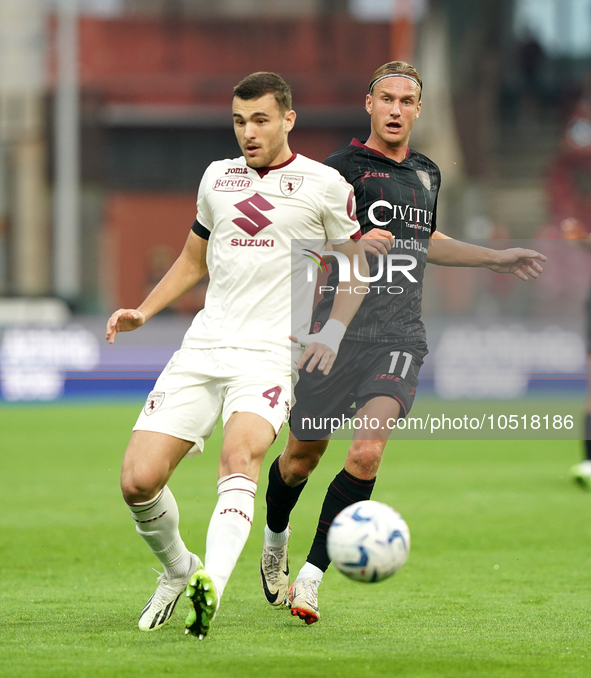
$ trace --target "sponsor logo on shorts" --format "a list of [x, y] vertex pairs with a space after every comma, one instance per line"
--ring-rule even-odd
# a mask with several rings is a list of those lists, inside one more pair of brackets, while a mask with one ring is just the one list
[[290, 196], [297, 192], [302, 185], [304, 180], [304, 177], [300, 175], [289, 175], [285, 174], [281, 176], [280, 183], [280, 188], [282, 192], [285, 196]]
[[144, 407], [144, 413], [148, 416], [154, 413], [161, 405], [163, 401], [165, 396], [165, 392], [158, 392], [154, 391], [149, 394]]
[[385, 380], [391, 380], [397, 382], [401, 381], [400, 377], [395, 376], [392, 374], [377, 374], [376, 379], [375, 377], [374, 381]]
[[240, 191], [248, 188], [252, 185], [252, 181], [250, 178], [240, 177], [228, 177], [226, 178], [220, 178], [216, 179], [213, 185], [213, 190], [218, 191], [225, 192]]

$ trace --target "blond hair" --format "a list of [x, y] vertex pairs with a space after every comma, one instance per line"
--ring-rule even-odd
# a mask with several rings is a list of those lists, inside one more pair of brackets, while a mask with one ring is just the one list
[[422, 91], [422, 80], [420, 75], [416, 69], [409, 63], [402, 61], [393, 61], [382, 65], [373, 74], [369, 84], [369, 93], [371, 94], [373, 88], [377, 81], [385, 77], [393, 75], [397, 75], [406, 77], [414, 81], [419, 87], [419, 100], [421, 99]]

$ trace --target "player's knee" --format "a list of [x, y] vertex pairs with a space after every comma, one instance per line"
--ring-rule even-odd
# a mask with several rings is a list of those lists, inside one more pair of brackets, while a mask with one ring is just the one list
[[373, 477], [377, 473], [382, 457], [384, 446], [383, 441], [376, 441], [369, 440], [365, 441], [354, 441], [347, 456], [346, 467], [350, 467], [357, 472], [352, 473], [358, 477]]
[[251, 477], [251, 468], [253, 461], [251, 458], [235, 454], [226, 456], [221, 462], [220, 466], [223, 468], [223, 475], [240, 474]]
[[289, 446], [283, 453], [279, 463], [282, 475], [284, 480], [288, 485], [292, 486], [301, 482], [307, 479], [317, 466], [327, 445], [324, 441], [317, 441], [321, 444], [307, 443], [295, 443], [291, 440]]
[[226, 446], [222, 451], [220, 458], [219, 473], [223, 476], [237, 474], [245, 475], [257, 483], [264, 455], [264, 451], [254, 449], [246, 445], [233, 448]]
[[286, 475], [289, 476], [283, 480], [289, 485], [297, 484], [306, 480], [319, 463], [319, 458], [299, 457], [301, 458], [291, 458], [286, 468]]
[[129, 504], [136, 504], [148, 501], [154, 497], [162, 488], [163, 484], [159, 483], [156, 479], [131, 473], [124, 473], [121, 477], [121, 489], [125, 502]]

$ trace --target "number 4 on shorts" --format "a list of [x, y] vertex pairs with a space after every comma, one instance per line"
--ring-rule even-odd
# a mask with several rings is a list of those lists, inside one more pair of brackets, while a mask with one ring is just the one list
[[269, 389], [262, 393], [262, 396], [270, 400], [269, 404], [272, 409], [277, 405], [280, 395], [282, 391], [282, 387], [276, 386]]

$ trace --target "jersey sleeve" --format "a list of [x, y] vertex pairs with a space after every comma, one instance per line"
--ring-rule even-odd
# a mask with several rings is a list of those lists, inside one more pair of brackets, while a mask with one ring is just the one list
[[345, 179], [345, 180], [350, 181], [350, 177], [348, 175], [349, 166], [348, 159], [347, 155], [341, 151], [336, 151], [338, 152], [333, 153], [326, 158], [322, 161], [324, 165], [331, 167], [339, 172]]
[[437, 196], [434, 204], [431, 221], [431, 231], [430, 229], [431, 236], [437, 229], [437, 202], [438, 196]]
[[437, 230], [437, 205], [440, 187], [441, 185], [441, 175], [438, 169], [437, 174], [437, 178], [438, 182], [436, 195], [433, 208], [431, 224], [431, 235]]
[[196, 206], [197, 208], [195, 221], [192, 227], [192, 231], [204, 239], [209, 239], [214, 223], [213, 217], [210, 206], [207, 199], [207, 194], [209, 166], [202, 177], [199, 187]]
[[353, 187], [341, 176], [335, 173], [331, 172], [324, 196], [323, 205], [323, 221], [327, 238], [337, 244], [341, 244], [356, 236], [360, 229], [356, 214], [356, 201]]

